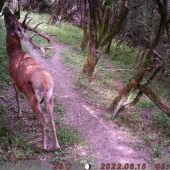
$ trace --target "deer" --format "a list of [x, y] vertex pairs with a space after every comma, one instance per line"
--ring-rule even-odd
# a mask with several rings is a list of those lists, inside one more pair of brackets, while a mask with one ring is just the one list
[[[33, 28], [28, 27], [29, 20], [26, 24], [26, 20], [31, 17], [28, 17], [29, 11], [26, 15], [22, 23], [19, 23], [18, 21], [8, 8], [6, 6], [3, 10], [4, 19], [6, 30], [6, 48], [9, 59], [9, 72], [16, 94], [16, 99], [18, 107], [18, 112], [17, 117], [19, 118], [21, 117], [20, 100], [20, 91], [25, 95], [29, 102], [33, 111], [33, 115], [40, 121], [42, 130], [42, 140], [43, 150], [47, 151], [46, 136], [46, 127], [47, 119], [43, 114], [41, 110], [40, 103], [44, 102], [51, 121], [52, 131], [54, 135], [55, 141], [55, 150], [61, 150], [60, 146], [57, 139], [55, 124], [53, 116], [53, 96], [54, 82], [52, 77], [50, 73], [40, 66], [30, 55], [23, 51], [21, 44], [21, 40], [27, 40], [40, 49], [46, 54], [46, 50], [53, 47], [49, 47], [44, 48], [37, 45], [33, 43], [32, 39], [36, 34], [45, 38], [51, 43], [50, 35], [46, 35], [37, 31], [37, 27], [40, 23]], [[27, 37], [26, 30], [34, 31], [36, 33], [30, 37]]]

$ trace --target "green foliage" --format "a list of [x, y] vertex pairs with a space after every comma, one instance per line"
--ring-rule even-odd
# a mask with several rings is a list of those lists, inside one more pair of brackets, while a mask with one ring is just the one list
[[1, 18], [0, 19], [0, 33], [1, 37], [0, 46], [0, 90], [5, 89], [3, 88], [7, 88], [7, 85], [10, 81], [10, 77], [8, 71], [9, 65], [8, 67], [9, 62], [8, 57], [6, 51], [6, 45], [5, 47], [6, 41], [6, 33], [5, 29], [4, 24]]

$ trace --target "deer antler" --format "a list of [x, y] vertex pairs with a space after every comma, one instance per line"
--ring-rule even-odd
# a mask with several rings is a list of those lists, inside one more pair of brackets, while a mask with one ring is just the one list
[[[47, 39], [48, 43], [51, 45], [50, 43], [53, 43], [53, 39], [52, 41], [51, 36], [54, 36], [59, 37], [56, 35], [48, 35], [43, 32], [39, 32], [37, 31], [37, 27], [42, 24], [46, 22], [44, 22], [38, 23], [34, 28], [30, 28], [28, 25], [29, 23], [32, 19], [33, 18], [28, 16], [28, 14], [33, 11], [29, 11], [25, 16], [25, 17], [21, 25], [22, 25], [22, 28], [23, 26], [25, 30], [28, 30], [36, 33], [34, 34], [29, 38], [29, 42], [34, 46], [39, 49], [46, 55], [52, 57], [46, 53], [46, 50], [55, 48], [53, 47], [42, 47], [37, 44], [34, 42], [33, 43], [33, 39], [32, 41], [33, 37], [37, 36], [37, 35], [46, 39]], [[26, 22], [28, 18], [32, 18], [27, 22]]]

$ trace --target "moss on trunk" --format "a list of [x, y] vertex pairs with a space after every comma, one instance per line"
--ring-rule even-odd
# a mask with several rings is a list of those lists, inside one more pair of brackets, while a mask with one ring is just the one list
[[142, 70], [124, 87], [122, 91], [119, 92], [118, 96], [115, 97], [115, 98], [108, 109], [108, 111], [113, 113], [113, 118], [115, 117], [119, 110], [119, 108], [120, 110], [123, 104], [128, 98], [131, 93], [143, 79], [146, 75], [147, 71], [146, 73], [146, 70]]
[[84, 35], [83, 34], [83, 39], [80, 45], [81, 51], [84, 51], [85, 50], [89, 40], [89, 35], [86, 25], [83, 29]]
[[83, 70], [83, 74], [89, 76], [87, 77], [92, 77], [92, 75], [94, 71], [96, 65], [98, 61], [97, 54], [95, 50], [96, 49], [90, 48], [90, 44], [89, 46], [88, 53], [85, 64], [84, 65]]

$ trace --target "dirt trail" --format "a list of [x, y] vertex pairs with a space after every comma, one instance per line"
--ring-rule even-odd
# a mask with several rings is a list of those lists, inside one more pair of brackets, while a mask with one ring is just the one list
[[59, 103], [62, 104], [66, 113], [66, 121], [70, 124], [77, 125], [80, 130], [84, 132], [83, 135], [92, 149], [91, 151], [94, 156], [96, 163], [96, 169], [100, 169], [102, 163], [109, 164], [116, 163], [117, 166], [119, 162], [123, 164], [128, 163], [130, 164], [133, 163], [137, 169], [137, 164], [146, 163], [146, 170], [155, 170], [154, 165], [146, 162], [145, 158], [141, 156], [141, 154], [137, 151], [136, 151], [131, 147], [133, 143], [137, 142], [138, 139], [134, 137], [134, 140], [132, 140], [132, 136], [129, 132], [121, 131], [118, 126], [114, 124], [110, 121], [104, 121], [101, 116], [104, 111], [97, 109], [84, 100], [82, 96], [75, 89], [75, 84], [72, 78], [72, 74], [64, 65], [60, 56], [60, 52], [70, 48], [62, 45], [55, 44], [56, 53], [52, 56], [53, 57], [49, 60], [44, 59], [37, 51], [27, 44], [27, 47], [31, 48], [30, 51], [31, 54], [38, 63], [48, 71], [50, 72], [54, 79], [55, 83], [55, 87], [54, 94], [58, 99]]

